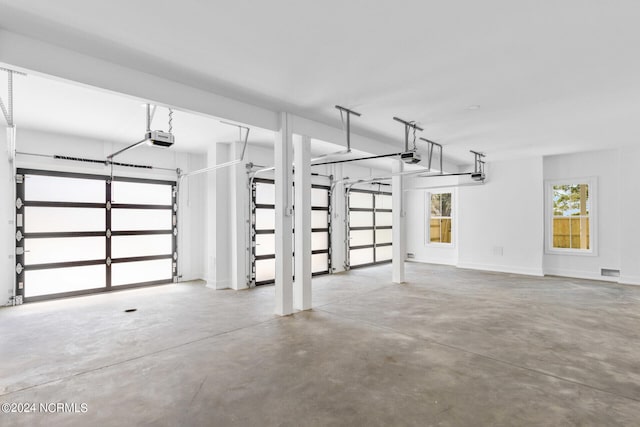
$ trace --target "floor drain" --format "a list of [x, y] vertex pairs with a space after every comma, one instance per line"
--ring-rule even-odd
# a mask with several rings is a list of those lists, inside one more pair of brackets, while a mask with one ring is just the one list
[[137, 311], [137, 309], [133, 308], [131, 309], [127, 309], [123, 311], [128, 313]]

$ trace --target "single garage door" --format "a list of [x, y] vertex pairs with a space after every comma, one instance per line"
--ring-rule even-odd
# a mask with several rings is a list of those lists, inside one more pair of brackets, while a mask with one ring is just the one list
[[25, 302], [153, 284], [170, 283], [177, 277], [177, 196], [175, 182], [117, 177], [108, 176], [19, 169], [17, 182], [16, 253], [16, 292]]

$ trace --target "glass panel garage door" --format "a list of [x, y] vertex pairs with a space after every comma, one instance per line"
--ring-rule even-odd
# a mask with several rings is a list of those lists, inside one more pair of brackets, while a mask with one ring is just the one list
[[16, 253], [17, 295], [25, 301], [30, 301], [102, 291], [125, 287], [172, 282], [176, 274], [177, 252], [176, 243], [177, 227], [175, 182], [114, 177], [113, 182], [106, 176], [19, 169], [17, 182]]
[[[275, 180], [255, 178], [252, 192], [252, 278], [256, 285], [270, 284], [275, 282]], [[331, 258], [330, 253], [330, 187], [321, 185], [313, 184], [311, 195], [312, 212], [311, 216], [312, 238], [311, 242], [312, 256], [312, 275], [318, 275], [330, 273]]]
[[367, 266], [391, 261], [392, 255], [392, 198], [390, 193], [351, 189], [348, 198], [348, 239], [349, 243], [348, 252], [348, 265], [352, 268]]

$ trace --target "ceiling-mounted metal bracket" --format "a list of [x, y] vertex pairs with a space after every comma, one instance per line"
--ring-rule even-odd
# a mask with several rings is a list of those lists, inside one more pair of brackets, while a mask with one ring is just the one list
[[471, 175], [471, 178], [476, 181], [484, 182], [485, 178], [486, 178], [485, 173], [485, 161], [481, 159], [485, 158], [485, 154], [471, 150], [469, 151], [474, 154], [474, 171]]
[[477, 173], [484, 173], [484, 166], [485, 162], [481, 159], [485, 157], [485, 154], [483, 153], [470, 150], [470, 152], [474, 154], [474, 172]]
[[350, 119], [351, 113], [358, 117], [362, 115], [359, 113], [354, 111], [338, 105], [334, 107], [340, 111], [340, 113], [343, 124], [345, 121], [343, 114], [346, 114], [346, 126], [345, 131], [346, 133], [347, 151], [349, 154], [351, 151], [351, 136]]
[[[243, 149], [240, 158], [241, 162], [244, 158], [245, 153], [248, 141], [248, 137], [250, 132], [250, 128], [245, 126], [240, 125], [224, 121], [220, 121], [220, 124], [221, 123], [231, 126], [237, 127], [239, 131], [239, 141], [243, 141]], [[245, 130], [245, 135], [244, 140], [243, 140], [242, 135], [242, 130]]]
[[431, 171], [433, 155], [434, 147], [438, 147], [439, 155], [440, 169], [440, 173], [443, 174], [443, 148], [441, 144], [437, 143], [425, 138], [421, 137], [419, 139], [428, 143], [428, 170]]
[[393, 117], [393, 120], [397, 121], [405, 125], [405, 152], [409, 152], [409, 138], [410, 130], [413, 129], [414, 135], [414, 150], [416, 149], [415, 144], [415, 132], [424, 130], [423, 128], [417, 125], [415, 121], [407, 121], [397, 117]]

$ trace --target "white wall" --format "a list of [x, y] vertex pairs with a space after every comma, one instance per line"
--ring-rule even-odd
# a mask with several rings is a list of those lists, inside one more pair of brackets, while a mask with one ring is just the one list
[[[206, 175], [197, 175], [183, 180], [179, 183], [179, 233], [178, 237], [179, 255], [179, 281], [185, 281], [205, 278], [205, 257], [203, 249], [206, 241], [203, 227], [205, 223], [206, 207]], [[192, 171], [206, 167], [206, 160], [203, 155], [181, 154], [184, 158], [181, 167], [186, 171]]]
[[536, 157], [502, 162], [491, 162], [486, 165], [487, 180], [482, 186], [463, 186], [458, 188], [458, 254], [460, 267], [534, 275], [542, 275], [543, 233], [543, 162], [541, 157]]
[[640, 147], [635, 146], [619, 149], [620, 175], [619, 202], [620, 224], [620, 265], [621, 275], [619, 279], [621, 283], [640, 285], [640, 192], [638, 188], [639, 173], [638, 162], [640, 158]]
[[[600, 268], [615, 269], [620, 269], [620, 224], [621, 202], [619, 194], [621, 180], [620, 155], [619, 150], [607, 150], [545, 157], [544, 162], [544, 180], [568, 180], [591, 177], [595, 177], [597, 181], [597, 190], [595, 200], [591, 200], [596, 212], [595, 232], [597, 236], [596, 243], [597, 255], [557, 254], [544, 253], [544, 273], [563, 276], [617, 281], [616, 278], [601, 277]], [[628, 174], [630, 179], [637, 179], [629, 172], [634, 171], [630, 164], [624, 168], [624, 174]]]
[[[459, 214], [457, 192], [457, 187], [445, 187], [441, 185], [456, 185], [458, 177], [439, 177], [423, 179], [417, 178], [411, 180], [410, 187], [419, 187], [419, 189], [405, 191], [405, 204], [407, 229], [406, 238], [408, 254], [413, 254], [413, 261], [439, 264], [456, 265], [458, 261], [458, 220]], [[452, 241], [450, 245], [428, 243], [429, 217], [429, 205], [428, 200], [430, 192], [437, 193], [452, 192]]]

